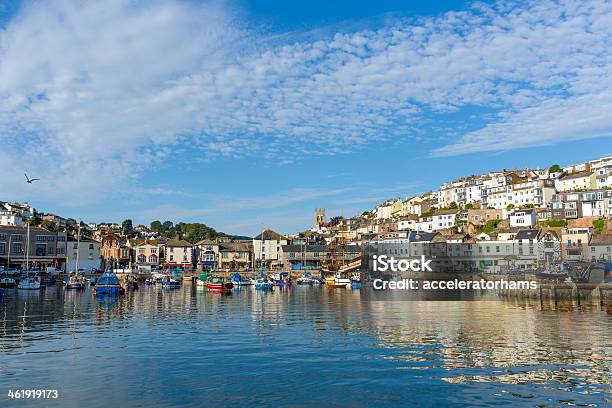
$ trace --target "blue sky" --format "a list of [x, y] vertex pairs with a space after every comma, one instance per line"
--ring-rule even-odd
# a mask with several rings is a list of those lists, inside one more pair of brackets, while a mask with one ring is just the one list
[[[198, 221], [230, 233], [250, 235], [267, 226], [285, 234], [310, 227], [314, 207], [326, 207], [329, 215], [353, 216], [389, 197], [406, 196], [427, 191], [452, 178], [498, 169], [579, 162], [611, 153], [612, 117], [612, 52], [612, 6], [606, 1], [497, 2], [313, 1], [305, 3], [273, 1], [208, 2], [169, 0], [142, 2], [111, 0], [104, 2], [61, 1], [0, 2], [0, 143], [5, 147], [0, 152], [0, 200], [30, 201], [38, 209], [93, 221], [120, 221], [127, 217], [147, 225], [151, 220]], [[40, 184], [25, 185], [22, 173], [43, 178]]]

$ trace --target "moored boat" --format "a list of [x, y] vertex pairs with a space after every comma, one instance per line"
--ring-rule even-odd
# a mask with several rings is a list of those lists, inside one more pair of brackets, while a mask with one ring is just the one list
[[351, 280], [347, 278], [342, 277], [339, 273], [334, 276], [328, 277], [325, 278], [325, 285], [331, 288], [346, 288], [351, 287]]
[[226, 282], [224, 278], [216, 276], [212, 276], [207, 279], [206, 283], [206, 287], [208, 290], [219, 291], [226, 291], [231, 290], [234, 286], [232, 282]]
[[197, 277], [196, 281], [196, 285], [199, 286], [206, 286], [206, 283], [209, 278], [213, 275], [208, 272], [203, 272]]
[[232, 282], [234, 286], [245, 286], [252, 285], [251, 281], [249, 280], [243, 279], [241, 275], [238, 273], [234, 273], [230, 278], [231, 284]]
[[79, 274], [78, 273], [74, 273], [64, 282], [66, 283], [65, 288], [65, 289], [70, 290], [81, 290], [85, 288], [85, 278]]
[[254, 284], [256, 289], [263, 290], [273, 290], [274, 286], [274, 283], [264, 278], [260, 278], [256, 280]]
[[289, 274], [289, 272], [281, 272], [273, 275], [273, 279], [275, 287], [276, 286], [287, 286], [291, 285], [291, 280]]
[[41, 290], [41, 281], [40, 276], [36, 275], [31, 275], [28, 273], [22, 275], [19, 280], [18, 289], [29, 290]]
[[15, 279], [8, 277], [4, 277], [0, 279], [0, 287], [5, 288], [12, 288], [18, 285], [17, 284], [15, 280]]
[[178, 288], [181, 286], [181, 280], [175, 278], [171, 275], [167, 275], [162, 278], [161, 283], [163, 288], [169, 289], [173, 289]]
[[115, 296], [120, 295], [124, 293], [124, 289], [121, 287], [119, 279], [114, 273], [109, 271], [105, 273], [99, 278], [97, 280], [96, 284], [92, 290], [95, 295], [110, 295]]

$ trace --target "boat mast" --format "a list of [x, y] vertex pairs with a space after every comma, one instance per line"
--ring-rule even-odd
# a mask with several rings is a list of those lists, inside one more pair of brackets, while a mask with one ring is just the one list
[[8, 250], [7, 267], [7, 271], [10, 270], [10, 264], [11, 246], [12, 234], [9, 233]]
[[29, 257], [30, 239], [30, 225], [28, 222], [27, 229], [27, 238], [26, 243], [27, 241], [26, 256], [26, 271], [29, 271]]
[[80, 219], [78, 222], [79, 224], [77, 236], [77, 252], [75, 269], [76, 269], [75, 273], [78, 274], [79, 268], [78, 269], [80, 250], [80, 238], [81, 228]]

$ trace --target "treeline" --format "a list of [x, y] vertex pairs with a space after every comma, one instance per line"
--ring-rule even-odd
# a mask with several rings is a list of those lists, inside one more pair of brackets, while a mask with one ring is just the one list
[[193, 243], [206, 239], [214, 239], [218, 237], [224, 237], [229, 235], [217, 231], [213, 228], [201, 223], [186, 223], [180, 222], [175, 225], [170, 221], [166, 221], [162, 222], [157, 220], [151, 223], [150, 226], [151, 231], [158, 232], [161, 236], [172, 239], [173, 238], [180, 238]]

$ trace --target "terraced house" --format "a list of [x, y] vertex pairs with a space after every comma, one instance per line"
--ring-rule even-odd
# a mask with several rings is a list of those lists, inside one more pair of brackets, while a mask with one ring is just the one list
[[185, 240], [181, 239], [170, 239], [163, 245], [164, 251], [164, 268], [178, 268], [188, 270], [193, 269], [193, 248], [192, 244]]

